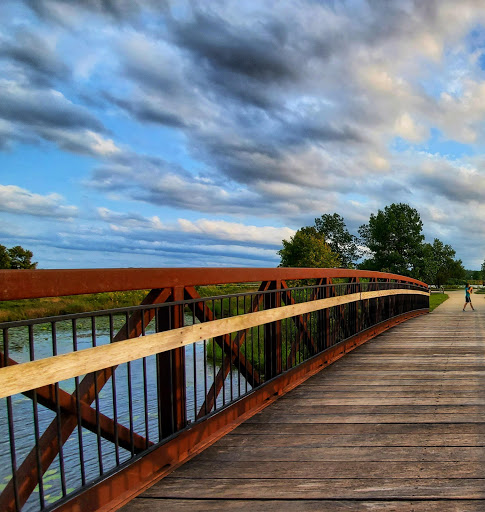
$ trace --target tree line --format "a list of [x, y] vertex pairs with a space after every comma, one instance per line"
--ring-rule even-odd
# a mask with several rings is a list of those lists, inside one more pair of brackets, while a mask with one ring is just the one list
[[[314, 226], [301, 227], [290, 240], [282, 240], [283, 247], [278, 253], [281, 259], [280, 266], [287, 267], [339, 267], [388, 272], [407, 276], [440, 286], [452, 279], [461, 280], [467, 278], [467, 272], [464, 268], [461, 260], [455, 259], [456, 253], [454, 249], [437, 238], [431, 243], [427, 243], [422, 232], [423, 224], [417, 210], [404, 203], [394, 203], [371, 215], [368, 222], [358, 228], [359, 237], [351, 234], [346, 227], [343, 217], [337, 214], [325, 214], [315, 220]], [[481, 270], [485, 270], [485, 261]]]

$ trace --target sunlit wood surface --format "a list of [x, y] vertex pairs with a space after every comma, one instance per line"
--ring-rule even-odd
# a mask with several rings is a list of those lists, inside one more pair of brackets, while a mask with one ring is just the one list
[[259, 511], [382, 511], [409, 512], [485, 511], [485, 295], [473, 295], [475, 311], [462, 312], [464, 292], [453, 292], [447, 301], [431, 314], [408, 321], [360, 347], [283, 397], [125, 506], [122, 511], [254, 510]]

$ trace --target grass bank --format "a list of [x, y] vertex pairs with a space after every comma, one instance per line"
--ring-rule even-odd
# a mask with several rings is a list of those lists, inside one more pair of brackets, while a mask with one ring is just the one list
[[[0, 322], [5, 322], [47, 317], [68, 314], [128, 307], [139, 305], [147, 294], [148, 290], [113, 292], [57, 297], [11, 301], [0, 301]], [[231, 294], [257, 290], [258, 286], [254, 284], [242, 285], [226, 285], [197, 287], [198, 293], [203, 297]], [[224, 316], [235, 315], [237, 308], [241, 306], [236, 304], [236, 300], [225, 299], [215, 303], [216, 316], [220, 316], [221, 308], [224, 312]]]
[[67, 314], [127, 307], [140, 304], [147, 292], [142, 290], [137, 291], [99, 293], [95, 294], [20, 300], [14, 301], [0, 301], [0, 322], [13, 321], [54, 316]]
[[437, 293], [435, 294], [431, 294], [430, 297], [430, 312], [432, 311], [450, 297], [446, 294]]

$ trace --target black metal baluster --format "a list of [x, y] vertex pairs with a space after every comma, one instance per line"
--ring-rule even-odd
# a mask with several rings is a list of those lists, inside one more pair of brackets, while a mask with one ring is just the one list
[[[9, 438], [12, 474], [12, 480], [14, 496], [16, 511], [20, 511], [20, 502], [18, 492], [17, 470], [16, 451], [15, 441], [14, 422], [12, 403], [12, 396], [6, 397], [7, 405], [7, 414], [9, 430]], [[3, 328], [3, 338], [5, 362], [5, 366], [8, 366], [9, 352], [9, 343], [8, 328]]]
[[[240, 397], [241, 395], [241, 376], [240, 361], [240, 357], [238, 357], [237, 375], [238, 385], [238, 392], [237, 396]], [[239, 296], [237, 296], [236, 299], [236, 316], [240, 315], [239, 314]], [[240, 353], [242, 348], [242, 344], [240, 342], [238, 347], [239, 355]], [[236, 335], [237, 336], [239, 335], [239, 331]]]
[[[112, 370], [111, 380], [112, 386], [112, 392], [113, 414], [113, 432], [114, 436], [115, 456], [116, 464], [118, 467], [120, 463], [119, 448], [118, 423], [117, 400], [116, 373], [116, 367], [113, 367]], [[113, 316], [111, 313], [109, 316], [110, 343], [113, 343], [114, 337], [114, 327]]]
[[[85, 471], [84, 451], [83, 444], [82, 419], [81, 412], [81, 400], [79, 388], [79, 377], [75, 377], [75, 390], [76, 402], [77, 422], [78, 438], [79, 456], [80, 462], [81, 482], [83, 486], [86, 484]], [[73, 350], [76, 351], [78, 350], [77, 341], [77, 322], [74, 317], [72, 320], [73, 346]]]
[[[36, 450], [36, 462], [38, 477], [39, 497], [41, 509], [45, 508], [43, 477], [39, 441], [40, 436], [39, 427], [38, 409], [37, 392], [34, 388], [32, 392], [32, 400], [34, 423], [35, 446]], [[34, 346], [33, 325], [28, 326], [29, 350], [30, 362], [35, 360]]]
[[[143, 384], [143, 398], [144, 410], [145, 432], [145, 439], [146, 441], [145, 446], [148, 450], [149, 444], [149, 427], [148, 404], [148, 394], [147, 371], [147, 366], [146, 357], [143, 357], [142, 360]], [[141, 332], [142, 336], [145, 336], [145, 312], [141, 310]]]
[[[233, 371], [232, 367], [233, 367], [232, 363], [233, 345], [233, 340], [232, 333], [228, 333], [230, 346], [229, 349], [230, 354], [229, 361], [229, 366], [230, 388], [230, 401], [234, 400], [233, 399]], [[228, 308], [228, 316], [231, 316], [232, 311], [231, 308], [231, 297], [229, 297], [228, 302], [229, 303]]]
[[[204, 374], [204, 414], [206, 415], [208, 414], [207, 403], [207, 380], [208, 376], [207, 367], [208, 363], [207, 356], [207, 346], [208, 340], [203, 340], [203, 352]], [[202, 307], [203, 315], [203, 322], [206, 323], [206, 304], [204, 300], [202, 303], [203, 309]]]
[[[66, 497], [66, 487], [65, 474], [64, 461], [63, 446], [62, 433], [61, 414], [59, 396], [59, 384], [58, 381], [55, 385], [55, 397], [56, 405], [57, 425], [57, 429], [59, 452], [58, 451], [60, 470], [62, 495]], [[53, 356], [57, 356], [57, 344], [56, 323], [51, 321], [51, 327]]]
[[[216, 379], [216, 345], [216, 341], [215, 337], [212, 338], [213, 350], [213, 378], [214, 408], [214, 413], [217, 409], [217, 400]], [[212, 308], [213, 316], [215, 319], [215, 302], [213, 298], [212, 303]]]
[[130, 441], [130, 453], [133, 458], [135, 453], [134, 446], [134, 432], [133, 409], [133, 401], [131, 381], [131, 361], [127, 361], [127, 376], [128, 394], [129, 416]]
[[[194, 386], [194, 421], [198, 420], [197, 419], [197, 415], [198, 411], [197, 402], [197, 360], [196, 343], [193, 343], [193, 364]], [[192, 305], [192, 324], [195, 325], [195, 302]]]
[[[222, 344], [221, 342], [222, 348], [222, 353], [221, 368], [223, 380], [222, 385], [222, 407], [226, 406], [225, 405], [226, 397], [225, 389], [226, 389], [225, 383], [226, 384], [225, 370], [224, 366], [225, 354], [225, 341], [223, 335], [221, 338]], [[223, 304], [223, 300], [221, 297], [220, 302], [220, 306], [221, 318], [224, 318]]]
[[[156, 364], [156, 370], [157, 392], [157, 399], [158, 421], [159, 441], [163, 439], [163, 435], [162, 420], [163, 413], [162, 406], [160, 398], [162, 396], [162, 392], [160, 382], [160, 371], [159, 364]], [[161, 332], [161, 324], [160, 320], [162, 307], [166, 306], [157, 306], [155, 314], [155, 332]]]
[[[102, 447], [100, 425], [100, 411], [98, 381], [98, 373], [96, 370], [94, 373], [95, 403], [96, 417], [97, 452], [98, 450], [98, 460], [100, 476], [104, 474]], [[96, 324], [95, 317], [91, 315], [91, 330], [92, 346], [95, 347], [97, 346], [96, 328]]]

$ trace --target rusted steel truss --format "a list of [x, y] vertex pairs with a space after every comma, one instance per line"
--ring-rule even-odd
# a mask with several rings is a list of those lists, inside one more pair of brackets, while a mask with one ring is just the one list
[[[93, 374], [86, 375], [80, 383], [76, 391], [71, 395], [67, 393], [55, 386], [47, 386], [31, 392], [30, 398], [36, 398], [42, 404], [53, 410], [57, 411], [57, 401], [60, 406], [60, 419], [55, 418], [39, 438], [38, 446], [33, 447], [27, 456], [17, 469], [18, 493], [19, 507], [23, 506], [39, 482], [39, 475], [36, 458], [39, 451], [41, 464], [40, 470], [42, 475], [46, 472], [71, 434], [78, 425], [78, 402], [80, 406], [82, 424], [88, 428], [93, 426], [92, 420], [96, 418], [96, 411], [90, 406], [96, 397], [96, 392], [100, 391], [112, 375], [116, 367], [112, 367]], [[145, 327], [153, 318], [154, 310], [134, 311], [126, 325], [122, 327], [113, 339], [114, 342], [139, 336]], [[126, 441], [125, 428], [104, 416], [102, 420], [104, 426], [101, 430], [111, 442], [117, 436], [121, 447]], [[12, 478], [0, 495], [0, 510], [5, 511], [15, 510], [15, 496]], [[151, 291], [141, 304], [156, 304], [165, 302], [172, 291], [168, 289], [157, 289]], [[147, 441], [142, 437], [134, 434], [132, 443], [129, 434], [130, 448], [137, 452], [147, 448]], [[58, 420], [61, 426], [61, 436], [58, 435]], [[5, 358], [2, 353], [2, 366], [6, 364]]]
[[196, 424], [173, 439], [163, 444], [112, 477], [89, 488], [83, 493], [73, 497], [56, 510], [60, 512], [95, 510], [107, 511], [116, 510], [155, 483], [166, 476], [183, 463], [192, 458], [241, 423], [272, 403], [281, 396], [324, 368], [367, 341], [394, 326], [411, 318], [424, 314], [426, 311], [415, 311], [403, 314], [374, 326], [322, 352], [305, 362], [275, 378], [240, 400], [209, 417], [206, 421]]
[[[264, 377], [255, 369], [242, 350], [250, 330], [215, 337], [214, 342], [222, 349], [223, 362], [197, 414], [197, 420], [216, 410], [217, 400], [232, 366], [236, 368], [251, 386], [259, 388], [246, 398], [210, 417], [207, 424], [203, 422], [147, 455], [124, 471], [70, 501], [82, 510], [99, 507], [113, 500], [116, 492], [142, 485], [155, 476], [146, 474], [148, 470], [160, 476], [160, 468], [167, 464], [172, 466], [185, 458], [223, 427], [243, 414], [252, 413], [274, 394], [304, 378], [305, 372], [325, 366], [355, 346], [375, 335], [383, 326], [369, 329], [349, 339], [343, 344], [328, 346], [361, 330], [364, 326], [378, 323], [382, 308], [378, 298], [337, 307], [332, 317], [329, 309], [323, 310], [316, 320], [326, 347], [319, 347], [310, 327], [311, 313], [290, 317], [297, 331], [287, 354], [283, 357], [281, 320], [264, 325], [265, 362]], [[116, 370], [116, 366], [84, 376], [71, 395], [56, 384], [25, 392], [25, 396], [55, 412], [56, 417], [40, 436], [36, 444], [16, 470], [17, 491], [12, 479], [0, 495], [0, 511], [12, 511], [23, 506], [72, 433], [79, 425], [128, 450], [134, 455], [142, 452], [154, 445], [149, 440], [101, 413], [92, 406], [98, 394]], [[249, 312], [297, 304], [286, 280], [310, 278], [310, 269], [259, 269], [252, 273], [247, 269], [223, 269], [222, 274], [214, 269], [204, 270], [205, 280], [201, 283], [199, 269], [168, 270], [156, 269], [153, 275], [153, 283], [164, 282], [169, 286], [151, 289], [141, 305], [157, 305], [174, 301], [169, 307], [135, 310], [111, 341], [116, 342], [144, 335], [145, 328], [155, 317], [158, 332], [184, 326], [184, 300], [189, 301], [194, 316], [201, 322], [217, 320], [216, 314], [196, 290], [197, 276], [201, 284], [253, 281], [264, 274], [269, 278], [257, 280], [261, 285], [251, 301]], [[98, 291], [148, 288], [148, 268], [135, 272], [116, 269], [102, 274], [98, 271], [83, 271], [86, 278], [83, 287], [71, 288], [72, 279], [62, 280], [63, 271], [46, 271], [24, 272], [28, 279], [19, 290], [0, 288], [0, 298], [47, 296]], [[160, 412], [160, 428], [164, 438], [184, 429], [187, 424], [185, 388], [185, 348], [178, 348], [157, 355], [158, 393]], [[330, 285], [323, 288], [315, 288], [308, 300], [335, 297], [337, 291], [331, 277], [350, 279], [345, 290], [346, 294], [360, 290], [359, 272], [336, 269], [315, 269], [317, 286]], [[283, 371], [294, 367], [303, 346], [311, 357], [320, 352], [318, 356], [282, 375]], [[16, 361], [0, 353], [0, 367], [15, 365]], [[414, 315], [408, 314], [388, 321], [385, 328]], [[378, 289], [377, 277], [371, 277], [368, 290]], [[113, 279], [126, 277], [124, 284], [113, 285]], [[380, 278], [397, 279], [393, 274], [382, 274]], [[11, 279], [12, 273], [4, 274], [0, 270], [0, 277]], [[58, 280], [53, 284], [45, 280], [50, 276]], [[336, 338], [331, 343], [331, 331]], [[135, 275], [139, 279], [135, 287]], [[162, 456], [156, 461], [155, 454]], [[271, 379], [269, 384], [261, 385]]]
[[[287, 361], [287, 368], [294, 366], [296, 362], [296, 357], [300, 349], [302, 341], [312, 355], [317, 352], [317, 346], [308, 329], [308, 319], [310, 315], [300, 315], [292, 319], [297, 328], [297, 336], [291, 346]], [[282, 280], [281, 285], [284, 290], [282, 298], [286, 305], [294, 305], [296, 302], [288, 288], [286, 281]], [[319, 291], [317, 287], [311, 294], [310, 300], [314, 300], [317, 298]], [[316, 284], [319, 285], [325, 284], [323, 279], [319, 279]]]
[[[214, 341], [220, 346], [223, 351], [223, 361], [211, 387], [208, 391], [207, 395], [198, 413], [197, 418], [201, 418], [213, 409], [224, 382], [230, 371], [231, 365], [237, 366], [240, 372], [252, 387], [259, 385], [261, 381], [259, 374], [241, 351], [241, 347], [244, 343], [248, 332], [245, 330], [237, 333], [233, 340], [231, 334], [215, 337]], [[195, 302], [194, 312], [196, 317], [200, 322], [211, 321], [216, 319], [215, 313], [210, 309], [206, 302]], [[253, 299], [250, 311], [255, 312], [258, 310], [263, 300], [263, 294], [257, 294]], [[187, 299], [196, 299], [201, 297], [193, 287], [186, 287], [185, 291]], [[258, 291], [265, 291], [269, 288], [270, 282], [263, 282], [260, 286]]]

